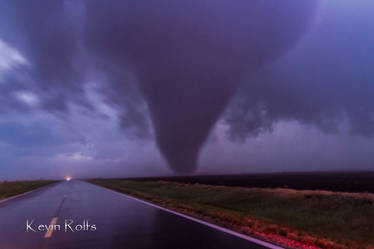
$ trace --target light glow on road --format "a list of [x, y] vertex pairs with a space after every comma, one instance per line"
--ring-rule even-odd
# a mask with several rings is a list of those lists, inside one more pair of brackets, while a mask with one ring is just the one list
[[73, 178], [69, 177], [66, 177], [65, 180], [67, 181], [69, 181]]

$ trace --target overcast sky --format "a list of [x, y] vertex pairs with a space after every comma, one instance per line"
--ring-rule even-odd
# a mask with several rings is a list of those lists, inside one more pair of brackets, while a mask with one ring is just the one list
[[185, 174], [198, 174], [333, 170], [374, 170], [374, 31], [373, 0], [335, 0], [234, 1], [175, 0], [106, 2], [102, 1], [32, 1], [0, 0], [0, 180], [11, 179], [82, 177], [116, 177]]

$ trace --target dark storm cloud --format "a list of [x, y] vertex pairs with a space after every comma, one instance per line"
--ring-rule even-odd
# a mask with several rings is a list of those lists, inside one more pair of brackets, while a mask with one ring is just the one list
[[[233, 2], [221, 1], [171, 1], [166, 0], [154, 2], [125, 1], [117, 2], [88, 1], [87, 14], [86, 45], [102, 58], [127, 67], [133, 71], [148, 105], [153, 123], [158, 146], [173, 169], [180, 172], [191, 172], [195, 170], [200, 149], [210, 131], [236, 90], [237, 85], [244, 75], [261, 67], [289, 49], [306, 30], [316, 7], [317, 1], [237, 1]], [[123, 92], [119, 87], [118, 91]]]
[[[74, 65], [77, 58], [77, 43], [74, 34], [74, 23], [64, 7], [64, 1], [46, 1], [42, 0], [32, 1], [2, 1], [3, 17], [0, 33], [0, 37], [20, 51], [30, 62], [29, 68], [25, 69], [29, 75], [27, 82], [23, 82], [25, 90], [33, 87], [39, 90], [39, 96], [41, 99], [41, 106], [47, 110], [52, 111], [68, 112], [66, 100], [82, 100], [81, 78], [78, 73]], [[85, 68], [79, 68], [81, 72]]]
[[[120, 127], [131, 135], [140, 138], [152, 137], [149, 118], [152, 121], [158, 146], [173, 169], [180, 172], [190, 172], [195, 169], [200, 149], [215, 124], [235, 94], [240, 81], [249, 77], [243, 84], [224, 116], [233, 138], [243, 140], [250, 134], [255, 135], [272, 130], [274, 123], [280, 120], [296, 120], [301, 123], [315, 125], [328, 132], [337, 131], [347, 117], [353, 133], [371, 137], [373, 130], [373, 73], [370, 69], [373, 65], [373, 56], [371, 28], [371, 15], [357, 11], [352, 13], [345, 1], [330, 1], [322, 23], [293, 50], [302, 36], [308, 32], [318, 0], [267, 0], [207, 1], [203, 0], [117, 1], [54, 1], [48, 0], [26, 1], [10, 0], [0, 2], [0, 39], [18, 50], [27, 60], [28, 64], [11, 70], [0, 85], [0, 112], [31, 111], [37, 108], [58, 114], [69, 114], [69, 104], [74, 103], [94, 113], [98, 109], [87, 96], [86, 87], [94, 82], [96, 90], [107, 104], [117, 111]], [[24, 92], [37, 96], [37, 105], [33, 106], [18, 95]], [[357, 5], [365, 9], [364, 0]], [[264, 68], [280, 56], [284, 57]]]
[[[16, 98], [15, 93], [26, 90], [31, 91], [38, 97], [38, 107], [49, 112], [59, 114], [69, 114], [69, 103], [73, 103], [81, 106], [92, 112], [96, 112], [94, 104], [89, 101], [85, 95], [85, 87], [87, 83], [87, 74], [96, 69], [98, 62], [102, 67], [98, 70], [104, 71], [112, 80], [100, 87], [108, 103], [119, 109], [120, 126], [137, 137], [149, 137], [150, 130], [146, 122], [147, 113], [143, 111], [144, 102], [139, 94], [134, 91], [131, 82], [123, 78], [123, 73], [112, 69], [118, 66], [109, 61], [106, 65], [93, 59], [82, 44], [82, 29], [84, 25], [85, 10], [84, 1], [52, 1], [46, 0], [26, 1], [0, 1], [0, 38], [17, 50], [27, 59], [29, 65], [21, 65], [6, 74], [6, 78], [0, 80], [7, 83], [0, 85], [1, 92], [0, 97], [2, 104], [0, 111], [7, 112], [21, 111], [23, 112], [33, 110], [28, 105]], [[118, 90], [119, 85], [122, 90], [120, 98]], [[21, 73], [25, 77], [18, 77]]]
[[250, 135], [256, 135], [265, 131], [271, 131], [274, 123], [280, 120], [297, 120], [301, 123], [315, 125], [325, 132], [337, 132], [346, 119], [352, 133], [365, 137], [371, 137], [374, 132], [374, 73], [372, 69], [374, 65], [374, 36], [371, 31], [374, 27], [374, 19], [371, 15], [365, 14], [365, 8], [370, 9], [370, 1], [359, 1], [352, 6], [345, 1], [330, 1], [327, 9], [322, 15], [322, 20], [309, 36], [291, 53], [257, 74], [242, 85], [237, 97], [223, 119], [230, 125], [229, 133], [232, 138], [238, 140], [244, 140]]
[[133, 75], [129, 72], [123, 66], [119, 66], [111, 63], [104, 63], [101, 60], [96, 66], [97, 70], [105, 75], [101, 75], [101, 80], [107, 83], [97, 86], [99, 92], [103, 95], [105, 103], [118, 111], [119, 127], [126, 132], [128, 136], [143, 139], [148, 139], [152, 138], [150, 123], [148, 115], [148, 110], [145, 101], [133, 79]]
[[28, 80], [20, 79], [26, 74], [22, 67], [18, 65], [11, 72], [0, 74], [1, 77], [0, 82], [0, 114], [5, 114], [15, 112], [28, 112], [32, 110], [32, 107], [18, 98], [16, 93], [21, 92], [26, 89], [29, 91], [33, 91], [34, 87], [27, 84]]

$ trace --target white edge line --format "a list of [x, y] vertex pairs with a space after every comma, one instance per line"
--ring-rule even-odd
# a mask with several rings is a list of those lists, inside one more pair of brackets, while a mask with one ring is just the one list
[[0, 200], [0, 204], [11, 200], [14, 199], [27, 195], [32, 193], [43, 189], [47, 187], [49, 187], [55, 184], [56, 183], [52, 183], [41, 187], [39, 187], [30, 191], [25, 192], [20, 194], [9, 197], [5, 199]]
[[[187, 215], [168, 209], [152, 203], [147, 201], [142, 200], [132, 196], [103, 187], [110, 191], [121, 195], [134, 200], [142, 203], [162, 210], [173, 214], [182, 217], [196, 222], [202, 224], [220, 231], [240, 238], [269, 248], [272, 249], [283, 249], [285, 248], [281, 247], [275, 245], [243, 234], [215, 225]], [[95, 185], [101, 187], [102, 187], [102, 186], [94, 184]]]

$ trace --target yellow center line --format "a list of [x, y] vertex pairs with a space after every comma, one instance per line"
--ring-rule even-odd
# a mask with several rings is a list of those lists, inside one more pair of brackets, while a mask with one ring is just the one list
[[44, 234], [44, 238], [46, 238], [46, 239], [51, 237], [54, 229], [54, 225], [56, 225], [58, 217], [54, 217], [51, 221], [51, 222], [45, 235]]

